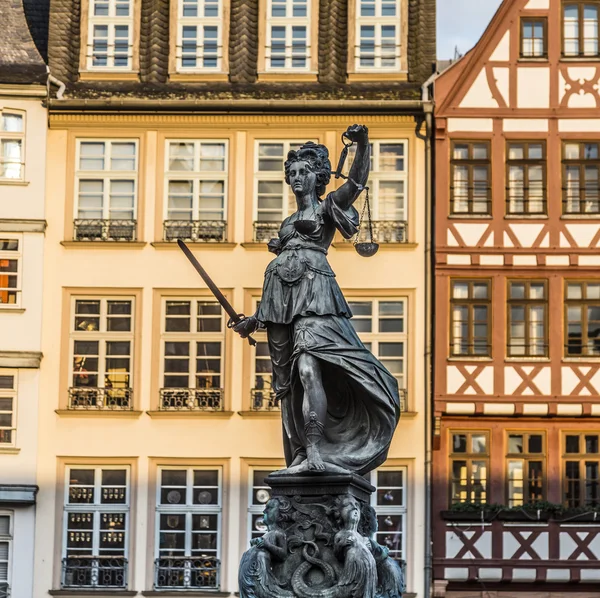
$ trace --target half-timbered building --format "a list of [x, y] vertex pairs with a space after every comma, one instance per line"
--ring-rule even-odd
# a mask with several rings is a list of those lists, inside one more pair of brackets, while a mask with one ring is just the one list
[[536, 591], [552, 597], [571, 595], [599, 596], [600, 566], [600, 278], [600, 57], [598, 34], [600, 2], [593, 0], [505, 0], [474, 49], [439, 76], [436, 82], [436, 213], [435, 294], [436, 298], [433, 487], [434, 595], [456, 598], [485, 595], [518, 597]]

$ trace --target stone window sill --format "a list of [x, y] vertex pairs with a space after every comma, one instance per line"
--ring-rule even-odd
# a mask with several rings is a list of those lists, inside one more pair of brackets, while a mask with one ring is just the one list
[[138, 594], [138, 592], [134, 591], [115, 589], [63, 589], [61, 590], [48, 590], [48, 594], [55, 596], [62, 596], [76, 598], [80, 596], [85, 597], [94, 596], [100, 598], [105, 597], [124, 596], [134, 596]]
[[106, 417], [129, 418], [139, 418], [144, 411], [124, 410], [98, 409], [58, 409], [54, 411], [61, 417], [101, 417], [106, 418]]
[[59, 243], [67, 249], [140, 249], [146, 246], [148, 243], [141, 241], [72, 241], [64, 240]]
[[203, 411], [183, 410], [177, 411], [150, 410], [145, 412], [153, 419], [186, 419], [195, 418], [218, 419], [228, 419], [233, 416], [234, 412], [230, 411]]
[[[210, 242], [196, 241], [198, 242], [185, 241], [186, 245], [195, 248], [201, 248], [209, 250], [232, 249], [236, 247], [238, 243], [228, 242]], [[160, 241], [150, 242], [150, 245], [157, 249], [179, 249], [177, 242]]]
[[253, 411], [249, 410], [247, 411], [241, 411], [237, 412], [242, 418], [246, 419], [281, 419], [281, 410], [261, 411]]
[[0, 455], [4, 454], [9, 455], [15, 455], [20, 453], [21, 449], [16, 447], [1, 447], [0, 445]]
[[0, 185], [15, 186], [27, 186], [31, 183], [28, 181], [15, 180], [5, 179], [1, 179], [0, 177]]
[[26, 311], [25, 308], [19, 307], [18, 306], [14, 307], [4, 306], [0, 306], [0, 312], [9, 313], [23, 313]]

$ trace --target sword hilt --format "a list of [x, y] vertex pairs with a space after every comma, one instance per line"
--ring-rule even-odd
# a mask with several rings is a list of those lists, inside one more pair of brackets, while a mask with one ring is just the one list
[[[247, 319], [247, 317], [243, 314], [237, 314], [235, 319], [232, 317], [230, 317], [227, 323], [227, 327], [232, 329], [238, 324]], [[256, 346], [256, 340], [250, 335], [248, 335], [247, 338], [248, 341], [251, 346]]]

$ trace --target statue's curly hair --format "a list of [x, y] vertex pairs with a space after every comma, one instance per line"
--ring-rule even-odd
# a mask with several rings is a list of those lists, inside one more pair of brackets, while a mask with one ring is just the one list
[[368, 505], [363, 505], [361, 509], [361, 517], [358, 528], [359, 533], [366, 537], [370, 537], [376, 532], [378, 527], [376, 511], [372, 506]]
[[347, 504], [352, 504], [360, 508], [360, 505], [356, 499], [351, 495], [347, 494], [336, 497], [330, 510], [329, 509], [329, 514], [334, 520], [337, 526], [342, 526], [343, 524], [342, 512], [344, 508]]
[[297, 150], [289, 150], [285, 166], [285, 180], [288, 185], [290, 184], [289, 175], [289, 170], [292, 164], [299, 161], [306, 161], [310, 170], [316, 175], [316, 191], [318, 198], [324, 194], [331, 177], [331, 166], [328, 149], [323, 145], [308, 141]]
[[282, 497], [273, 497], [269, 501], [274, 501], [278, 503], [279, 508], [279, 512], [277, 520], [278, 524], [291, 522], [293, 519], [293, 514], [292, 505], [289, 499]]

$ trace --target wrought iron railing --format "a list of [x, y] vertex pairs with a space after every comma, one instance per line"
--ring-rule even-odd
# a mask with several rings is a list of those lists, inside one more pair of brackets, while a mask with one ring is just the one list
[[227, 222], [220, 220], [211, 221], [199, 220], [190, 221], [178, 220], [166, 220], [164, 223], [164, 241], [174, 241], [179, 240], [195, 242], [225, 242], [227, 237]]
[[155, 589], [167, 588], [178, 589], [211, 589], [218, 590], [220, 586], [220, 560], [213, 557], [166, 557], [155, 560]]
[[108, 219], [104, 220], [98, 219], [76, 219], [74, 222], [74, 240], [79, 241], [136, 241], [137, 237], [136, 231], [137, 227], [137, 220], [128, 220]]
[[[408, 243], [408, 223], [405, 221], [391, 221], [372, 221], [373, 237], [374, 241], [380, 243]], [[359, 234], [360, 236], [359, 241], [363, 241], [367, 240], [368, 232], [368, 227], [364, 224], [364, 229]], [[353, 243], [356, 239], [355, 237], [349, 241]]]
[[258, 221], [254, 223], [254, 232], [253, 241], [263, 243], [268, 243], [271, 239], [277, 237], [277, 235], [281, 225], [279, 222], [266, 222]]
[[91, 387], [72, 387], [68, 389], [69, 396], [68, 409], [77, 410], [131, 410], [133, 407], [133, 388], [113, 388]]
[[9, 598], [10, 596], [10, 588], [9, 584], [4, 582], [0, 582], [0, 598]]
[[252, 411], [269, 411], [280, 410], [280, 403], [273, 389], [255, 389], [257, 388], [251, 390], [251, 403], [250, 407]]
[[224, 402], [223, 399], [224, 393], [223, 389], [217, 388], [206, 389], [184, 388], [162, 388], [160, 391], [160, 397], [159, 410], [164, 411], [222, 411]]
[[63, 559], [62, 564], [62, 580], [61, 584], [63, 589], [82, 588], [125, 588], [127, 584], [127, 573], [128, 563], [126, 558], [111, 556], [101, 557], [77, 556]]

